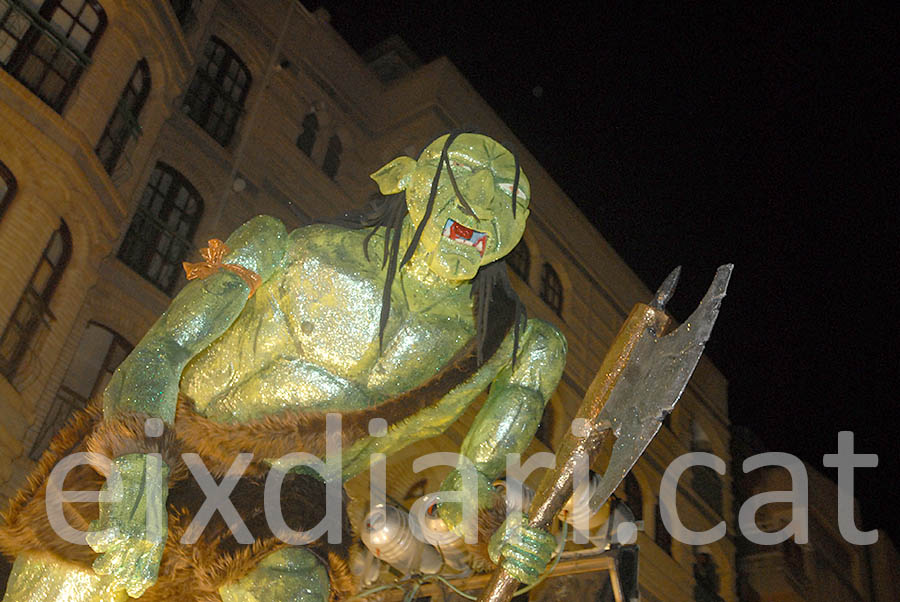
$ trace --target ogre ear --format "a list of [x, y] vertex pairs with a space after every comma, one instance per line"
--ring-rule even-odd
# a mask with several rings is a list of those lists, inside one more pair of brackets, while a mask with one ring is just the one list
[[378, 184], [380, 192], [385, 195], [394, 194], [406, 189], [411, 175], [416, 167], [416, 160], [406, 156], [402, 156], [394, 159], [374, 173], [369, 176]]

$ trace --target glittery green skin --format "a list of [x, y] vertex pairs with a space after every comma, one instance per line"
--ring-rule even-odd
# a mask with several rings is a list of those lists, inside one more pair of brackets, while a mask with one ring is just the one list
[[[130, 503], [109, 503], [100, 505], [100, 516], [92, 525], [86, 539], [94, 551], [104, 553], [93, 563], [96, 574], [110, 576], [124, 585], [129, 596], [139, 597], [153, 583], [146, 576], [153, 573], [160, 562], [167, 532], [167, 514], [165, 510], [166, 489], [162, 484], [168, 481], [169, 469], [158, 456], [142, 454], [129, 454], [113, 460], [114, 475], [108, 479], [104, 489], [113, 489], [120, 485], [126, 498]], [[149, 494], [148, 488], [156, 486], [156, 494]], [[132, 491], [136, 483], [139, 488], [137, 492]]]
[[237, 582], [222, 587], [219, 592], [223, 602], [261, 602], [265, 601], [292, 602], [328, 602], [330, 591], [327, 570], [314, 554], [303, 548], [284, 548], [263, 559], [253, 572]]
[[124, 602], [129, 600], [128, 594], [113, 577], [99, 575], [94, 571], [44, 556], [23, 554], [17, 557], [13, 565], [3, 602]]
[[[288, 409], [349, 410], [374, 405], [429, 380], [474, 334], [470, 280], [480, 267], [505, 255], [518, 243], [524, 229], [531, 186], [522, 173], [517, 197], [513, 197], [514, 157], [490, 137], [464, 133], [454, 141], [448, 154], [459, 189], [476, 215], [470, 215], [459, 205], [445, 172], [441, 177], [434, 209], [415, 255], [393, 282], [391, 311], [380, 350], [378, 327], [385, 273], [382, 267], [383, 238], [380, 232], [371, 239], [367, 260], [362, 247], [367, 230], [354, 231], [327, 225], [306, 226], [289, 234], [278, 220], [260, 215], [242, 226], [225, 241], [231, 251], [224, 262], [239, 264], [259, 274], [264, 282], [251, 299], [243, 279], [224, 269], [205, 279], [188, 284], [116, 372], [104, 394], [104, 415], [140, 410], [172, 423], [179, 386], [205, 416], [222, 422], [247, 421]], [[480, 369], [436, 404], [390, 428], [385, 436], [361, 439], [342, 451], [342, 479], [347, 479], [367, 469], [371, 452], [390, 454], [413, 442], [442, 433], [488, 385], [490, 393], [462, 445], [461, 453], [475, 464], [482, 486], [505, 472], [506, 454], [524, 451], [535, 432], [546, 402], [558, 383], [565, 363], [566, 342], [551, 324], [532, 318], [523, 330], [516, 367], [511, 366], [512, 334]], [[401, 256], [423, 216], [444, 138], [431, 144], [416, 161], [402, 156], [372, 175], [385, 195], [405, 191], [410, 214], [403, 223]], [[143, 541], [139, 516], [137, 524], [121, 528], [119, 541], [107, 542], [94, 567], [98, 573], [114, 576], [134, 592], [155, 582], [160, 547]], [[322, 592], [309, 584], [309, 569], [303, 562], [279, 557], [279, 568], [264, 567], [232, 588], [229, 599], [294, 599], [283, 590], [279, 597], [249, 597], [252, 587], [269, 587], [265, 574], [295, 574], [298, 590]], [[447, 218], [488, 235], [484, 253], [441, 235]], [[509, 554], [509, 568], [528, 567], [523, 576], [540, 572], [546, 564], [544, 551], [529, 561]], [[137, 505], [142, 494], [136, 482], [126, 482], [124, 504]], [[115, 565], [125, 549], [141, 550], [128, 557], [130, 569]], [[492, 491], [480, 486], [479, 507], [492, 503]], [[442, 488], [455, 487], [453, 472]], [[448, 510], [445, 520], [457, 522]], [[515, 219], [511, 203], [518, 202]]]

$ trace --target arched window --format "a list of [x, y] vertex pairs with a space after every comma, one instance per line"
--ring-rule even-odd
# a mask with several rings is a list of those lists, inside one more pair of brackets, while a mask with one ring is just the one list
[[528, 282], [530, 267], [530, 253], [523, 237], [511, 252], [505, 258], [507, 264], [523, 281]]
[[[702, 499], [715, 511], [721, 516], [723, 510], [723, 496], [722, 485], [719, 474], [712, 467], [702, 466], [692, 466], [690, 470], [691, 480], [691, 486]], [[694, 420], [691, 424], [692, 434], [691, 451], [713, 453], [713, 448], [707, 434], [698, 421]]]
[[0, 216], [1, 218], [15, 194], [17, 189], [17, 183], [11, 171], [0, 161]]
[[108, 173], [112, 174], [130, 136], [138, 137], [141, 131], [138, 119], [150, 90], [150, 71], [146, 60], [142, 59], [137, 64], [109, 120], [96, 148], [96, 152]]
[[325, 156], [323, 161], [322, 170], [329, 178], [334, 179], [339, 168], [342, 149], [342, 144], [338, 135], [333, 135], [329, 140]]
[[122, 261], [167, 294], [171, 294], [181, 272], [181, 265], [193, 245], [192, 240], [203, 211], [203, 203], [200, 196], [188, 180], [175, 169], [163, 163], [158, 163], [153, 171], [133, 220], [120, 248], [118, 256]]
[[170, 3], [180, 24], [183, 29], [188, 29], [195, 21], [196, 17], [194, 7], [196, 0], [170, 0]]
[[0, 65], [55, 110], [61, 112], [85, 67], [90, 63], [90, 57], [105, 28], [107, 20], [104, 10], [96, 0], [0, 0]]
[[628, 473], [625, 478], [623, 487], [625, 500], [629, 508], [633, 513], [635, 520], [639, 521], [643, 520], [643, 507], [642, 492], [639, 483], [632, 473]]
[[712, 446], [709, 437], [706, 432], [697, 420], [692, 420], [691, 425], [691, 451], [695, 451], [712, 453]]
[[243, 107], [251, 82], [251, 76], [247, 67], [230, 47], [214, 35], [207, 42], [196, 73], [185, 96], [183, 110], [218, 142], [223, 146], [227, 146], [231, 141], [237, 122], [243, 111]]
[[691, 487], [715, 512], [721, 516], [723, 511], [723, 499], [722, 484], [719, 475], [713, 468], [706, 466], [692, 466], [690, 470], [691, 474]]
[[561, 315], [563, 300], [563, 291], [561, 282], [559, 277], [555, 270], [548, 264], [544, 264], [541, 276], [541, 280], [540, 297], [559, 315]]
[[54, 318], [49, 306], [51, 299], [71, 256], [72, 244], [70, 232], [65, 222], [61, 220], [59, 228], [53, 232], [36, 266], [0, 339], [0, 370], [8, 379], [14, 376], [32, 340], [38, 331], [42, 323], [47, 323]]
[[703, 552], [695, 554], [695, 561], [693, 567], [693, 571], [695, 580], [694, 595], [695, 602], [723, 602], [723, 599], [718, 595], [720, 587], [720, 580], [716, 563], [710, 554]]
[[302, 129], [297, 139], [296, 144], [298, 148], [308, 156], [311, 156], [315, 142], [318, 133], [319, 125], [318, 119], [315, 113], [311, 112], [304, 117], [302, 124]]
[[41, 425], [35, 440], [29, 452], [29, 457], [33, 460], [38, 460], [60, 428], [64, 425], [75, 410], [84, 408], [90, 399], [102, 393], [117, 367], [133, 348], [125, 338], [102, 324], [90, 322], [82, 335], [76, 352], [71, 361], [61, 384]]
[[661, 514], [661, 509], [658, 503], [655, 510], [654, 533], [654, 539], [656, 544], [668, 554], [671, 556], [672, 550], [672, 537], [664, 525]]

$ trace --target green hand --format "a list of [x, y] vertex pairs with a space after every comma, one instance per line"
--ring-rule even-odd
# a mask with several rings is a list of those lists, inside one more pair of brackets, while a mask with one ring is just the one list
[[86, 539], [92, 549], [101, 554], [92, 564], [96, 573], [113, 577], [131, 597], [139, 597], [156, 582], [167, 533], [167, 518], [165, 506], [169, 468], [157, 457], [145, 454], [131, 454], [114, 459], [112, 472], [103, 489], [113, 492], [118, 500], [101, 504], [99, 518], [91, 524], [91, 530]]
[[[461, 537], [475, 541], [477, 537], [477, 512], [492, 507], [497, 503], [499, 495], [488, 477], [472, 468], [472, 482], [467, 484], [464, 478], [464, 472], [457, 468], [450, 472], [441, 485], [441, 491], [449, 492], [453, 491], [460, 492], [464, 497], [465, 501], [461, 502], [453, 501], [445, 501], [440, 503], [439, 511], [441, 517], [450, 529]], [[464, 506], [467, 502], [475, 508], [474, 524], [467, 524], [464, 513]]]
[[557, 543], [553, 535], [546, 531], [528, 526], [526, 515], [517, 511], [508, 515], [502, 526], [491, 537], [488, 550], [491, 560], [496, 564], [500, 564], [508, 573], [527, 586], [537, 582], [549, 564]]

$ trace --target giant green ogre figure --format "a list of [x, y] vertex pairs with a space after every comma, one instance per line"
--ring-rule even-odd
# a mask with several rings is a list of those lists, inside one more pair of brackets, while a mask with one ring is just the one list
[[[122, 477], [124, 496], [118, 503], [104, 504], [88, 538], [93, 569], [60, 560], [59, 554], [19, 551], [5, 600], [120, 600], [130, 596], [158, 599], [166, 581], [177, 578], [185, 562], [206, 563], [222, 577], [215, 593], [223, 600], [322, 600], [337, 596], [332, 551], [308, 546], [249, 546], [250, 569], [222, 568], [241, 546], [231, 545], [225, 558], [207, 558], [189, 547], [177, 549], [172, 526], [184, 527], [184, 518], [172, 510], [177, 487], [168, 491], [169, 513], [162, 511], [166, 496], [150, 498], [144, 483], [152, 464], [148, 452], [162, 452], [161, 471], [170, 483], [190, 481], [175, 452], [198, 451], [214, 475], [223, 475], [240, 451], [250, 451], [265, 470], [288, 451], [324, 452], [324, 413], [339, 412], [343, 420], [342, 480], [367, 469], [370, 453], [389, 453], [446, 429], [487, 386], [491, 390], [460, 450], [477, 468], [479, 509], [495, 506], [491, 482], [505, 471], [507, 454], [525, 451], [565, 365], [566, 341], [555, 327], [536, 318], [523, 322], [500, 260], [519, 243], [529, 211], [530, 185], [512, 153], [487, 136], [466, 133], [437, 138], [416, 160], [400, 156], [372, 175], [385, 198], [369, 212], [337, 224], [311, 225], [288, 233], [277, 219], [262, 216], [245, 223], [225, 242], [228, 252], [220, 263], [211, 260], [204, 277], [188, 284], [118, 369], [102, 398], [102, 414], [84, 433], [86, 449], [108, 452]], [[490, 551], [523, 582], [533, 582], [543, 571], [556, 543], [548, 533], [518, 527], [497, 530]], [[147, 536], [148, 503], [169, 527], [168, 538]], [[463, 529], [459, 505], [443, 504], [442, 517], [456, 529]], [[162, 436], [142, 432], [147, 417], [161, 418], [168, 431]], [[370, 418], [385, 418], [388, 432], [375, 437], [367, 431]], [[459, 468], [445, 479], [443, 490], [462, 490]], [[299, 488], [297, 505], [316, 504]], [[506, 542], [506, 536], [518, 529], [519, 545]], [[306, 487], [320, 492], [310, 476]]]

